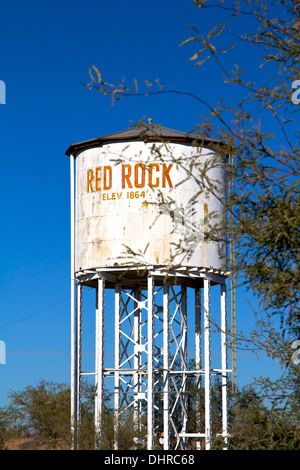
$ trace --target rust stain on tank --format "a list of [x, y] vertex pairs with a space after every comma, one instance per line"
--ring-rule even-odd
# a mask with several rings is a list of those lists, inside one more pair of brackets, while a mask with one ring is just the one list
[[207, 237], [208, 231], [208, 204], [206, 203], [204, 203], [204, 235], [206, 235]]

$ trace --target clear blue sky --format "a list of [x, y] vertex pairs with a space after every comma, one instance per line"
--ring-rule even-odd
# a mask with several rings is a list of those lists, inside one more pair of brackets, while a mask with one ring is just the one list
[[[6, 83], [6, 105], [0, 105], [1, 212], [0, 337], [7, 347], [6, 365], [0, 365], [0, 405], [5, 403], [8, 390], [20, 390], [26, 386], [37, 384], [40, 378], [51, 381], [70, 383], [70, 205], [69, 160], [64, 153], [71, 143], [126, 129], [144, 116], [167, 127], [183, 131], [189, 131], [205, 112], [196, 102], [186, 97], [174, 95], [123, 99], [112, 107], [108, 98], [95, 91], [89, 91], [80, 83], [89, 81], [88, 70], [93, 64], [100, 69], [103, 79], [116, 84], [124, 75], [128, 82], [159, 79], [168, 88], [195, 92], [213, 104], [221, 97], [230, 100], [230, 94], [220, 86], [221, 81], [215, 69], [195, 68], [189, 58], [194, 53], [193, 45], [179, 47], [180, 43], [192, 34], [189, 22], [205, 33], [223, 18], [214, 12], [201, 12], [188, 0], [154, 0], [150, 2], [113, 0], [109, 1], [47, 0], [10, 0], [1, 4], [0, 31], [0, 79]], [[241, 353], [238, 357], [238, 378], [241, 385], [250, 382], [253, 377], [273, 372], [273, 366], [263, 358], [258, 359]], [[252, 315], [244, 292], [238, 293], [238, 330], [247, 327], [252, 323]], [[250, 49], [247, 54], [237, 55], [238, 60], [257, 65], [254, 53]], [[241, 34], [245, 25], [240, 24]]]

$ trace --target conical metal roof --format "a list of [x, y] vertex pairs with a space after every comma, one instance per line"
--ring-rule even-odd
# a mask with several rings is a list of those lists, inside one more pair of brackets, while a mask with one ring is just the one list
[[[157, 125], [150, 124], [143, 124], [135, 125], [126, 130], [111, 134], [85, 141], [80, 142], [70, 145], [66, 152], [66, 155], [75, 155], [79, 152], [85, 149], [98, 146], [105, 145], [110, 143], [138, 141], [139, 140], [147, 142], [163, 141], [164, 142], [180, 143], [192, 145], [197, 140], [201, 140], [202, 144], [204, 140], [199, 134], [186, 133]], [[207, 140], [207, 143], [212, 143], [212, 140]]]

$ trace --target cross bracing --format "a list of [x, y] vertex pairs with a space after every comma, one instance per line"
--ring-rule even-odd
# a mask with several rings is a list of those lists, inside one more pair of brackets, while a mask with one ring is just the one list
[[[222, 428], [220, 433], [227, 443], [227, 390], [228, 374], [232, 371], [227, 368], [226, 325], [226, 274], [206, 269], [193, 269], [189, 273], [179, 272], [178, 277], [158, 270], [146, 269], [142, 278], [131, 272], [129, 276], [118, 276], [118, 271], [111, 270], [108, 272], [97, 270], [81, 273], [77, 277], [77, 298], [76, 302], [77, 322], [76, 355], [76, 386], [73, 390], [76, 396], [76, 420], [80, 422], [80, 379], [83, 373], [80, 369], [81, 359], [81, 317], [82, 293], [84, 286], [94, 287], [97, 299], [96, 310], [95, 385], [96, 389], [95, 406], [95, 424], [98, 438], [96, 443], [100, 449], [103, 444], [103, 417], [104, 385], [107, 378], [113, 378], [113, 402], [115, 422], [115, 449], [118, 449], [118, 425], [124, 413], [131, 411], [138, 435], [147, 435], [144, 444], [149, 451], [157, 446], [164, 449], [210, 448], [212, 439], [211, 392], [211, 379], [213, 375], [220, 375], [222, 383]], [[213, 369], [211, 365], [211, 344], [210, 299], [212, 285], [219, 285], [221, 337], [221, 365]], [[114, 289], [114, 327], [109, 331], [104, 331], [105, 314], [105, 289]], [[114, 365], [109, 367], [105, 366], [104, 335], [109, 335], [109, 343], [114, 342]], [[189, 408], [190, 404], [191, 384], [199, 390], [199, 394], [195, 393], [195, 404], [196, 414], [191, 424]], [[205, 402], [204, 411], [199, 412], [200, 390], [204, 390]], [[193, 296], [193, 312], [188, 305], [188, 290]], [[193, 351], [190, 351], [188, 337], [194, 335]], [[193, 356], [193, 367], [188, 363]]]

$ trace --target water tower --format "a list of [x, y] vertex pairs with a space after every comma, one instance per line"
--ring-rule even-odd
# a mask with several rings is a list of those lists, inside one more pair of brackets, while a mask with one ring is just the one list
[[[136, 447], [169, 449], [210, 448], [212, 437], [211, 385], [213, 376], [220, 376], [222, 395], [221, 399], [222, 423], [217, 432], [227, 440], [227, 387], [229, 370], [227, 364], [227, 345], [226, 280], [228, 273], [223, 269], [226, 244], [209, 240], [206, 235], [211, 225], [209, 214], [222, 217], [225, 182], [222, 165], [211, 164], [220, 148], [214, 141], [196, 141], [193, 135], [150, 124], [131, 127], [127, 130], [71, 145], [66, 153], [71, 159], [71, 286], [72, 370], [71, 391], [72, 425], [75, 430], [80, 421], [81, 399], [81, 380], [84, 374], [93, 374], [95, 378], [95, 421], [98, 448], [102, 447], [104, 394], [108, 389], [113, 397], [115, 449], [118, 449], [118, 428], [124, 414], [130, 411], [136, 434]], [[82, 371], [82, 299], [85, 287], [92, 288], [95, 295], [95, 371]], [[213, 184], [213, 191], [201, 186], [199, 168], [206, 168], [209, 179]], [[212, 323], [217, 326], [212, 339]], [[108, 292], [112, 300], [106, 302]], [[195, 411], [191, 417], [191, 406]], [[109, 328], [105, 326], [109, 318]]]

